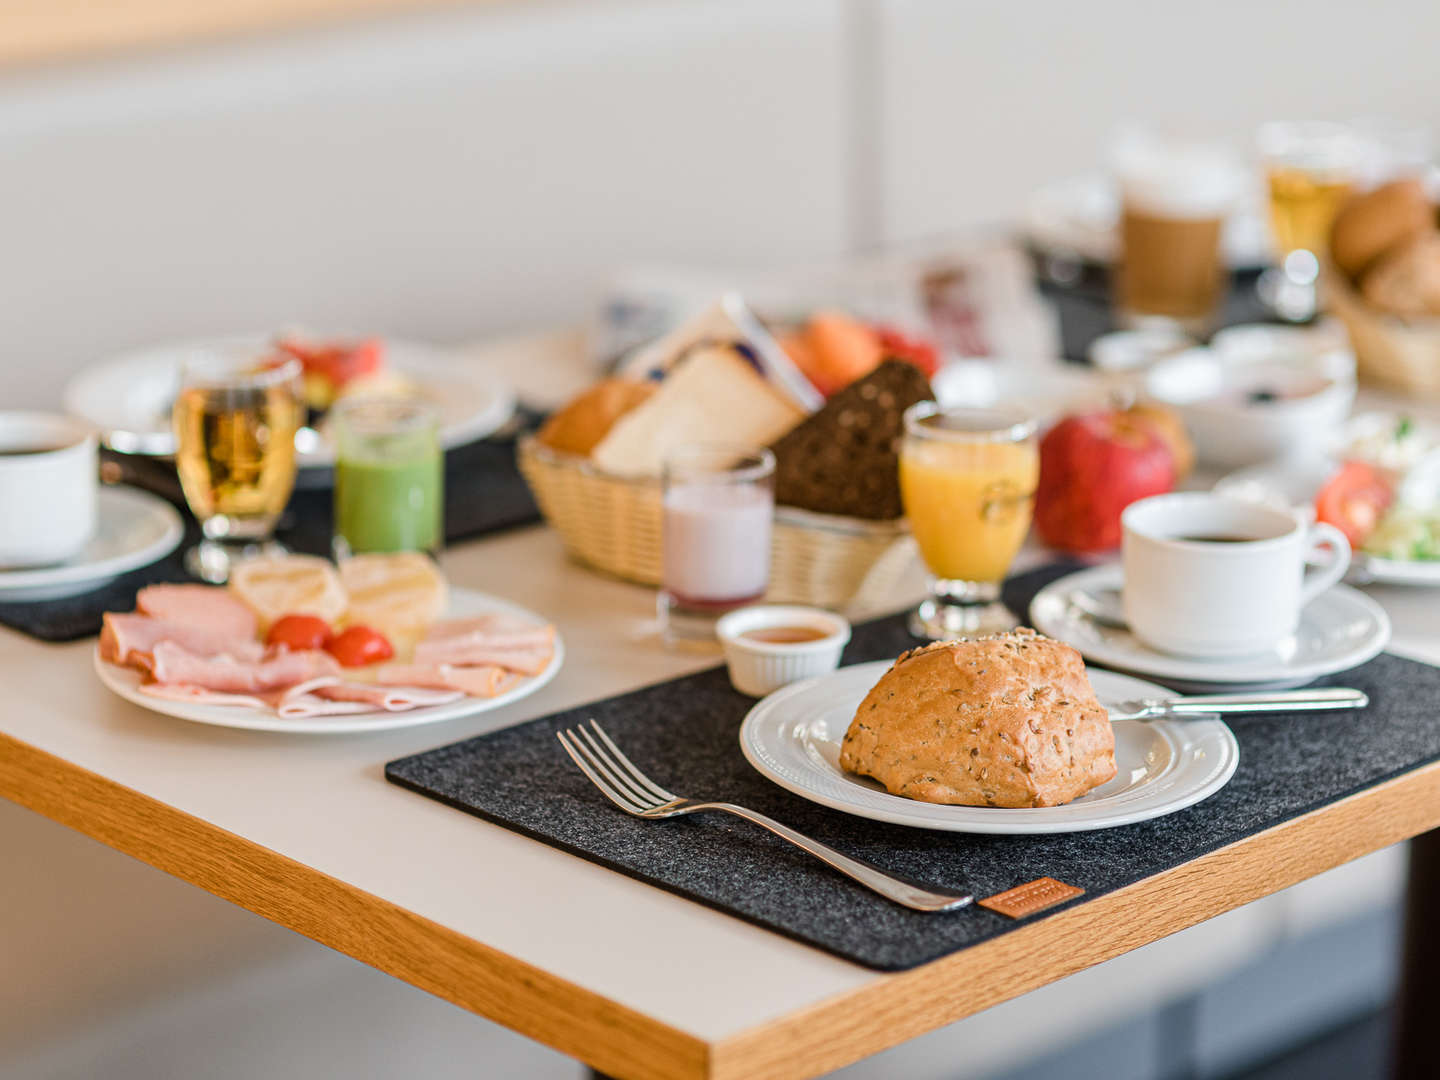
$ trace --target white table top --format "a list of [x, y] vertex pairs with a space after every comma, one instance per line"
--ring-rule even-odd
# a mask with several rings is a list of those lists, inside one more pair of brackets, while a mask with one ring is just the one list
[[[647, 631], [655, 604], [653, 591], [604, 578], [566, 561], [554, 533], [536, 527], [457, 546], [443, 562], [453, 584], [502, 595], [553, 618], [566, 638], [569, 660], [553, 683], [528, 700], [482, 717], [423, 728], [363, 736], [296, 736], [218, 729], [151, 714], [108, 693], [89, 670], [94, 641], [50, 646], [0, 630], [0, 680], [8, 691], [0, 731], [544, 970], [705, 1041], [712, 1043], [828, 998], [887, 978], [620, 875], [386, 783], [381, 768], [391, 759], [709, 665], [714, 656], [669, 652]], [[1394, 650], [1440, 663], [1439, 592], [1377, 588], [1369, 591], [1387, 607], [1395, 623]], [[557, 382], [551, 368], [543, 385], [554, 395]], [[573, 343], [556, 337], [554, 348], [573, 351]]]

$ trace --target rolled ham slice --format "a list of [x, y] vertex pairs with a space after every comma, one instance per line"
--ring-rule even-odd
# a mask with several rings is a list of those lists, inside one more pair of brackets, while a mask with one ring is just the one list
[[489, 698], [505, 692], [519, 681], [519, 676], [496, 665], [461, 667], [445, 664], [385, 664], [377, 670], [376, 682], [383, 686], [397, 686], [455, 690], [471, 696]]
[[197, 687], [232, 694], [263, 694], [268, 691], [286, 689], [320, 676], [339, 675], [340, 665], [327, 653], [315, 650], [289, 652], [282, 651], [267, 659], [256, 661], [243, 661], [227, 656], [200, 656], [173, 642], [161, 641], [154, 646], [152, 676], [155, 682]]
[[138, 612], [175, 623], [204, 628], [229, 637], [250, 640], [258, 635], [258, 620], [253, 612], [224, 587], [193, 584], [161, 584], [144, 587], [136, 595]]
[[413, 660], [419, 665], [494, 666], [527, 675], [537, 675], [546, 668], [554, 654], [553, 645], [549, 642], [516, 646], [489, 644], [473, 640], [467, 635], [433, 641], [423, 640], [415, 645]]
[[430, 641], [469, 635], [483, 635], [498, 641], [503, 639], [515, 644], [548, 643], [554, 640], [554, 626], [539, 624], [523, 617], [501, 613], [437, 621], [429, 627], [423, 640]]
[[365, 714], [379, 711], [396, 712], [453, 702], [465, 696], [460, 690], [430, 690], [418, 688], [389, 687], [341, 682], [337, 676], [327, 674], [263, 694], [230, 693], [193, 685], [165, 683], [146, 683], [139, 687], [141, 692], [154, 697], [197, 704], [246, 707], [269, 710], [286, 719]]
[[237, 660], [251, 662], [260, 660], [264, 652], [264, 646], [251, 638], [237, 637], [203, 626], [178, 622], [137, 613], [104, 613], [99, 644], [101, 658], [112, 663], [134, 666], [148, 672], [153, 670], [153, 648], [162, 641], [171, 641], [198, 656], [228, 655]]
[[269, 708], [269, 703], [261, 696], [221, 692], [198, 686], [179, 684], [149, 682], [141, 684], [138, 689], [141, 693], [158, 698], [197, 704], [235, 706], [243, 706], [262, 709]]
[[359, 703], [368, 709], [381, 709], [394, 712], [449, 703], [466, 696], [460, 689], [439, 688], [424, 688], [412, 686], [389, 686], [374, 684], [340, 682], [318, 688], [314, 691], [315, 695], [332, 702]]
[[527, 619], [507, 614], [489, 614], [475, 617], [442, 621], [433, 625], [414, 649], [414, 663], [421, 665], [496, 666], [529, 675], [537, 674], [547, 666], [553, 655], [555, 631], [553, 626], [537, 624]]

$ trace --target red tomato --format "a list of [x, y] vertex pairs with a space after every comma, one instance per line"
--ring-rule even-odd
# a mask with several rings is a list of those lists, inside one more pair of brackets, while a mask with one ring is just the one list
[[348, 628], [332, 638], [325, 647], [339, 662], [343, 667], [359, 667], [390, 659], [394, 654], [393, 646], [384, 635], [369, 627], [357, 625]]
[[283, 645], [293, 651], [323, 649], [333, 634], [328, 623], [318, 616], [299, 614], [285, 615], [272, 624], [266, 637], [266, 645]]
[[384, 344], [381, 339], [368, 339], [353, 343], [340, 342], [320, 343], [283, 339], [276, 343], [279, 349], [299, 359], [305, 372], [326, 377], [338, 388], [358, 376], [372, 374], [380, 370], [383, 362]]
[[1351, 461], [1346, 463], [1324, 486], [1316, 497], [1316, 513], [1319, 520], [1331, 524], [1343, 532], [1353, 547], [1359, 547], [1373, 530], [1393, 499], [1393, 492], [1384, 475], [1377, 469], [1364, 463]]

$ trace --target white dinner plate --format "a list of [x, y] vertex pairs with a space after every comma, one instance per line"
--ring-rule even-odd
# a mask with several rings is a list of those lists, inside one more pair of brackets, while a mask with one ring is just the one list
[[1116, 562], [1069, 574], [1040, 590], [1031, 605], [1030, 616], [1037, 630], [1072, 645], [1089, 661], [1158, 680], [1185, 693], [1218, 690], [1276, 689], [1304, 685], [1322, 676], [1355, 667], [1377, 655], [1390, 640], [1391, 625], [1381, 605], [1353, 588], [1338, 584], [1325, 591], [1303, 609], [1296, 633], [1269, 651], [1251, 656], [1216, 660], [1181, 657], [1154, 650], [1126, 629], [1103, 625], [1071, 603], [1070, 596], [1077, 589], [1102, 597], [1123, 588], [1123, 568]]
[[[66, 410], [99, 426], [107, 445], [120, 452], [164, 456], [175, 451], [169, 413], [178, 390], [180, 370], [185, 358], [201, 351], [265, 350], [275, 335], [247, 335], [147, 348], [115, 356], [86, 367], [69, 381], [63, 394]], [[437, 403], [441, 416], [441, 443], [447, 448], [462, 445], [495, 432], [514, 412], [515, 400], [509, 387], [467, 375], [451, 351], [416, 343], [385, 339], [386, 368], [411, 377], [421, 395]], [[334, 465], [334, 448], [322, 433], [320, 439], [297, 437], [297, 461], [302, 470], [330, 467]]]
[[[740, 732], [741, 751], [755, 768], [777, 784], [813, 802], [862, 817], [914, 827], [957, 832], [1004, 834], [1038, 834], [1083, 831], [1119, 826], [1169, 814], [1199, 802], [1226, 785], [1239, 763], [1239, 746], [1226, 724], [1215, 718], [1115, 723], [1117, 777], [1064, 806], [1008, 809], [930, 804], [893, 795], [873, 780], [845, 772], [838, 764], [841, 741], [860, 703], [892, 663], [879, 661], [846, 668], [783, 688], [760, 701], [747, 715]], [[1102, 704], [1137, 698], [1174, 696], [1159, 686], [1126, 676], [1092, 668], [1088, 674]]]
[[97, 523], [95, 535], [78, 554], [62, 563], [36, 568], [0, 569], [0, 603], [50, 600], [94, 590], [121, 574], [151, 564], [172, 552], [183, 539], [183, 526], [179, 514], [168, 502], [152, 494], [131, 488], [102, 486], [97, 494]]
[[[1113, 262], [1118, 248], [1117, 228], [1120, 214], [1119, 198], [1113, 182], [1102, 173], [1090, 173], [1049, 184], [1032, 194], [1023, 224], [1028, 240], [1041, 251], [1102, 264]], [[1267, 225], [1257, 199], [1246, 200], [1225, 222], [1222, 237], [1222, 253], [1231, 270], [1250, 270], [1264, 268], [1270, 261], [1270, 240]]]
[[[1238, 470], [1222, 478], [1215, 486], [1214, 491], [1231, 497], [1291, 510], [1308, 521], [1314, 519], [1314, 500], [1320, 489], [1340, 466], [1327, 459], [1314, 461], [1271, 463]], [[1404, 586], [1440, 587], [1440, 560], [1391, 560], [1357, 551], [1353, 553], [1349, 579], [1358, 584], [1373, 583]]]
[[[436, 723], [466, 717], [497, 709], [528, 696], [552, 680], [564, 661], [564, 645], [557, 632], [551, 663], [538, 675], [522, 679], [514, 688], [493, 698], [464, 697], [447, 704], [398, 712], [377, 711], [344, 715], [286, 719], [264, 709], [242, 706], [210, 705], [151, 697], [138, 691], [143, 678], [138, 670], [109, 663], [100, 658], [98, 643], [93, 658], [94, 667], [105, 686], [124, 699], [149, 710], [182, 719], [215, 726], [290, 733], [331, 734], [381, 731]], [[495, 612], [518, 616], [541, 624], [547, 621], [523, 607], [484, 593], [452, 587], [446, 617], [467, 617]]]

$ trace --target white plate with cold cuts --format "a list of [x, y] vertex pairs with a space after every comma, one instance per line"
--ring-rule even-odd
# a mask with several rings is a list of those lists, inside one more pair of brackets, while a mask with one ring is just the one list
[[[122, 698], [151, 711], [199, 723], [232, 728], [293, 733], [326, 734], [370, 732], [432, 724], [488, 712], [527, 697], [554, 679], [564, 660], [564, 645], [557, 631], [554, 641], [554, 653], [547, 667], [537, 675], [525, 677], [504, 693], [488, 698], [466, 696], [446, 704], [394, 712], [379, 710], [363, 713], [288, 719], [278, 716], [272, 711], [249, 706], [204, 704], [165, 699], [143, 694], [138, 688], [144, 679], [138, 670], [102, 661], [97, 644], [93, 664], [103, 684]], [[513, 615], [544, 626], [547, 621], [522, 607], [491, 595], [451, 586], [445, 618], [460, 618], [494, 613]]]
[[96, 532], [82, 550], [66, 561], [42, 567], [0, 569], [0, 603], [27, 602], [56, 599], [94, 590], [121, 574], [154, 563], [176, 549], [184, 535], [180, 515], [166, 500], [133, 488], [101, 487], [97, 493]]
[[[1227, 725], [1215, 718], [1115, 723], [1117, 776], [1065, 806], [1011, 809], [930, 804], [892, 795], [874, 780], [845, 772], [838, 763], [841, 742], [856, 711], [870, 689], [891, 666], [890, 660], [850, 666], [782, 689], [759, 702], [746, 717], [740, 733], [741, 750], [756, 769], [777, 784], [813, 802], [862, 817], [919, 828], [959, 832], [998, 834], [1042, 834], [1094, 830], [1133, 823], [1169, 814], [1199, 802], [1224, 786], [1238, 767], [1239, 746]], [[1154, 684], [1103, 670], [1087, 670], [1101, 703], [1175, 695]]]
[[1155, 679], [1183, 692], [1235, 691], [1285, 688], [1305, 685], [1322, 676], [1352, 668], [1376, 656], [1390, 640], [1391, 624], [1383, 608], [1363, 593], [1341, 584], [1330, 587], [1302, 610], [1297, 631], [1270, 650], [1254, 655], [1221, 659], [1190, 658], [1162, 652], [1140, 641], [1128, 628], [1104, 625], [1071, 601], [1075, 591], [1083, 592], [1103, 601], [1117, 597], [1124, 584], [1121, 564], [1104, 564], [1068, 575], [1043, 588], [1031, 603], [1030, 615], [1035, 628], [1074, 647], [1089, 661]]
[[[197, 354], [246, 352], [261, 354], [272, 347], [275, 335], [247, 335], [151, 347], [108, 358], [87, 367], [70, 380], [63, 391], [66, 410], [92, 422], [102, 430], [107, 444], [118, 452], [163, 456], [175, 452], [170, 417], [185, 360]], [[459, 353], [426, 344], [384, 339], [384, 370], [400, 377], [405, 390], [433, 402], [439, 410], [441, 446], [451, 448], [485, 437], [500, 428], [514, 413], [515, 399], [510, 388], [466, 372]], [[296, 438], [297, 460], [304, 481], [304, 470], [334, 466], [334, 448], [323, 419], [317, 429], [303, 428]]]

